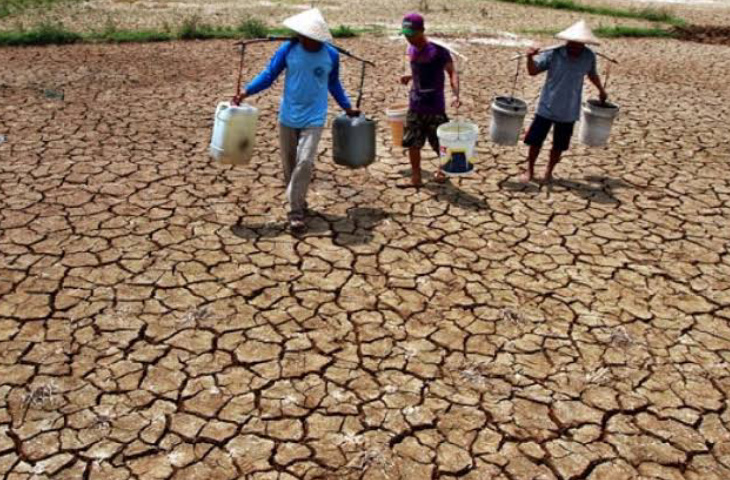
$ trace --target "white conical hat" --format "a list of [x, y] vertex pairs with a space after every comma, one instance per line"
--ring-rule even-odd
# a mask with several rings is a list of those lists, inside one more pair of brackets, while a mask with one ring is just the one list
[[595, 36], [584, 20], [581, 20], [570, 27], [557, 34], [556, 38], [563, 40], [588, 44], [599, 45], [600, 41]]
[[328, 27], [319, 9], [314, 8], [288, 18], [282, 24], [297, 33], [314, 40], [321, 42], [332, 42], [332, 36]]

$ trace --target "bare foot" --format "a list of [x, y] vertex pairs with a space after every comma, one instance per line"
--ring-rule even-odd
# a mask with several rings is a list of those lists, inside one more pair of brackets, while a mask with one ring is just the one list
[[444, 183], [447, 179], [446, 175], [444, 174], [442, 170], [439, 169], [435, 174], [434, 173], [433, 179], [436, 183], [440, 183], [440, 184]]
[[552, 183], [554, 180], [552, 173], [548, 173], [546, 172], [542, 180], [542, 183], [547, 184], [552, 184]]
[[423, 186], [422, 183], [421, 178], [413, 178], [410, 180], [405, 181], [395, 184], [399, 188], [420, 188]]
[[532, 181], [533, 179], [533, 173], [529, 171], [525, 171], [519, 178], [520, 182], [524, 183], [528, 183]]

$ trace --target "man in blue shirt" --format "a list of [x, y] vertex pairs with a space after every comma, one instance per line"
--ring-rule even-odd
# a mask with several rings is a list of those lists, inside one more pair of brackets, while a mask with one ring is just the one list
[[544, 181], [550, 183], [555, 166], [561, 161], [562, 153], [569, 148], [575, 122], [579, 119], [584, 79], [586, 75], [599, 91], [600, 101], [605, 102], [607, 94], [603, 87], [596, 68], [596, 57], [593, 51], [586, 47], [586, 43], [595, 44], [599, 43], [583, 20], [557, 35], [559, 39], [567, 40], [567, 44], [558, 48], [546, 51], [535, 58], [540, 49], [532, 48], [527, 53], [527, 69], [531, 77], [547, 70], [547, 78], [543, 87], [536, 116], [525, 137], [525, 142], [529, 147], [526, 170], [520, 179], [524, 182], [532, 181], [534, 174], [534, 166], [548, 132], [554, 126], [552, 147], [549, 162], [545, 172]]
[[287, 196], [290, 206], [289, 220], [291, 229], [297, 233], [305, 228], [306, 197], [317, 153], [317, 148], [327, 116], [328, 91], [349, 116], [356, 116], [360, 113], [353, 108], [339, 79], [339, 53], [328, 43], [333, 40], [319, 9], [312, 9], [285, 20], [284, 25], [297, 33], [297, 38], [287, 42], [279, 48], [267, 67], [244, 88], [243, 92], [234, 98], [234, 103], [269, 88], [282, 72], [286, 70], [284, 89], [279, 112], [280, 134], [280, 148], [285, 182], [287, 186]]

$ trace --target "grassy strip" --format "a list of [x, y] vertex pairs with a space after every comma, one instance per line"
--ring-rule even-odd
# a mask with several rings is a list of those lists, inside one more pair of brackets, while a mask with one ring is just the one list
[[684, 25], [684, 20], [674, 16], [669, 12], [665, 10], [648, 7], [639, 9], [624, 9], [605, 6], [595, 6], [582, 4], [578, 3], [573, 0], [496, 0], [503, 2], [517, 4], [521, 5], [572, 11], [590, 14], [601, 15], [622, 18], [627, 18], [666, 23], [672, 25]]
[[[136, 42], [141, 43], [180, 40], [231, 39], [246, 38], [263, 38], [269, 35], [289, 35], [290, 31], [283, 28], [269, 28], [262, 22], [258, 20], [246, 20], [235, 27], [216, 27], [200, 23], [197, 17], [191, 17], [184, 20], [176, 31], [164, 30], [134, 30], [118, 29], [114, 24], [108, 24], [103, 30], [86, 33], [79, 33], [68, 30], [61, 24], [44, 22], [30, 29], [7, 31], [0, 31], [0, 46], [26, 46], [53, 45], [77, 43], [123, 43]], [[357, 36], [360, 31], [343, 25], [331, 30], [334, 38], [348, 38]]]
[[[653, 28], [622, 26], [614, 26], [606, 27], [601, 26], [592, 30], [598, 37], [609, 38], [677, 38], [679, 34], [673, 29]], [[526, 34], [549, 35], [556, 35], [560, 30], [556, 29], [532, 29], [530, 30], [522, 30], [521, 33]]]
[[60, 44], [66, 44], [75, 43], [81, 41], [83, 37], [79, 34], [65, 29], [62, 25], [47, 23], [43, 23], [38, 26], [30, 30], [0, 31], [0, 45], [5, 46], [37, 45]]
[[678, 36], [674, 30], [669, 30], [661, 28], [627, 27], [629, 26], [615, 26], [611, 27], [599, 27], [593, 30], [598, 37], [615, 38], [625, 37], [634, 38], [674, 38]]

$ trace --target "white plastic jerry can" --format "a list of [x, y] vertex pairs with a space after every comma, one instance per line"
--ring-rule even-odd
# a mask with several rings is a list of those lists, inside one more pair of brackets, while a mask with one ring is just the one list
[[213, 131], [210, 146], [210, 153], [213, 159], [223, 164], [242, 165], [249, 163], [253, 155], [255, 144], [255, 136], [259, 110], [248, 104], [242, 104], [238, 106], [232, 105], [228, 102], [220, 102], [215, 111]]

